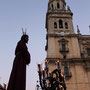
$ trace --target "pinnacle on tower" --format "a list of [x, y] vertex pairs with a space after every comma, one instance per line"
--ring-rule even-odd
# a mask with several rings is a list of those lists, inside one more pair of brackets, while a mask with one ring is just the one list
[[77, 32], [80, 36], [80, 31], [78, 25], [77, 26]]

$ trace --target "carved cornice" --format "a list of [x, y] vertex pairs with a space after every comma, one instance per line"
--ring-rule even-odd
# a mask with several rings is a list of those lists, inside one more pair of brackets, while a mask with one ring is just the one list
[[76, 34], [67, 34], [63, 35], [59, 34], [49, 33], [46, 35], [49, 37], [78, 37], [78, 35]]
[[62, 66], [67, 66], [65, 65], [69, 64], [69, 66], [81, 65], [86, 71], [90, 71], [90, 58], [75, 58], [67, 59], [53, 58], [47, 58], [47, 59], [49, 62], [50, 63], [54, 65], [57, 63], [55, 63], [57, 59], [60, 60]]
[[67, 42], [69, 41], [65, 39], [62, 39], [58, 40], [58, 42]]
[[90, 40], [90, 35], [81, 35], [77, 38], [80, 40]]
[[[46, 18], [48, 15], [57, 14], [65, 14], [66, 15], [67, 14], [72, 16], [73, 14], [73, 13], [67, 10], [48, 10], [47, 15], [46, 13]], [[68, 18], [70, 17], [64, 16]], [[54, 15], [54, 17], [55, 17], [55, 16]], [[57, 16], [56, 15], [56, 17], [57, 17]], [[59, 15], [59, 17], [60, 17], [60, 16]], [[63, 18], [63, 17], [62, 16], [62, 18]], [[71, 16], [71, 18], [72, 18], [72, 17]]]
[[90, 62], [90, 58], [74, 58], [66, 59], [54, 58], [45, 58], [50, 61], [48, 62], [52, 62], [52, 63], [56, 61], [58, 59], [63, 63], [83, 63]]

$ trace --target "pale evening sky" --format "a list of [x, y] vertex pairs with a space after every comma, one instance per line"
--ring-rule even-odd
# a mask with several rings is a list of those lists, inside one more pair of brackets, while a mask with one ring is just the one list
[[[35, 90], [36, 84], [37, 79], [38, 81], [37, 64], [39, 62], [44, 63], [44, 62], [46, 55], [45, 49], [46, 41], [46, 32], [45, 25], [46, 15], [48, 3], [49, 0], [0, 0], [0, 43], [1, 41], [0, 46], [0, 83], [3, 84], [4, 82], [8, 83], [8, 82], [12, 67], [14, 58], [15, 57], [14, 53], [17, 42], [19, 41], [22, 34], [21, 28], [27, 28], [27, 33], [29, 36], [28, 50], [30, 51], [31, 55], [31, 63], [28, 67], [27, 65], [27, 90]], [[76, 33], [76, 26], [79, 25], [79, 27], [82, 35], [83, 34], [90, 34], [89, 28], [90, 22], [90, 0], [66, 0], [67, 4], [68, 5], [69, 5], [74, 15], [73, 16], [73, 22], [75, 31]]]

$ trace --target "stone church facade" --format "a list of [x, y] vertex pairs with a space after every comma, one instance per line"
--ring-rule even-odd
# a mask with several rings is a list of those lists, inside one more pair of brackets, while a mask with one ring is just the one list
[[65, 0], [49, 0], [48, 4], [48, 8], [46, 16], [46, 32], [47, 30], [46, 39], [46, 45], [45, 49], [47, 53], [47, 57], [46, 58], [49, 62], [49, 67], [50, 71], [53, 71], [56, 67], [56, 60], [60, 60], [61, 64], [61, 68], [62, 72], [65, 76], [67, 88], [67, 90], [90, 90], [90, 35], [81, 35], [79, 29], [77, 25], [77, 35], [74, 31], [73, 24], [72, 18], [73, 20], [73, 14], [69, 6], [68, 5], [66, 9], [66, 4]]

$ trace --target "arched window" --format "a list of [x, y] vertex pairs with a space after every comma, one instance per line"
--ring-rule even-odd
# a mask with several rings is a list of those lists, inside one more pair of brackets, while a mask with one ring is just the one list
[[67, 77], [69, 74], [69, 69], [66, 65], [64, 68], [64, 73]]
[[57, 8], [60, 8], [60, 6], [58, 2], [57, 4]]
[[64, 5], [63, 4], [63, 9], [65, 9]]
[[54, 8], [53, 3], [51, 6], [53, 10]]
[[57, 24], [58, 23], [54, 22], [54, 28], [57, 28]]
[[59, 20], [59, 28], [63, 28], [63, 24], [62, 20]]
[[68, 29], [68, 24], [69, 23], [65, 22], [65, 29]]

